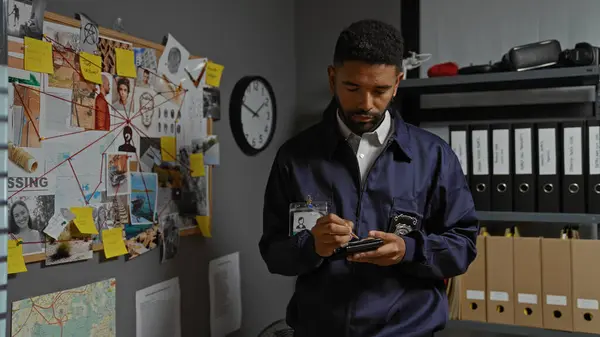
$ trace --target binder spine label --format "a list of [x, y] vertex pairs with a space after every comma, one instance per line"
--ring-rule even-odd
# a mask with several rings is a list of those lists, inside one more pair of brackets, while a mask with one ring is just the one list
[[452, 131], [451, 134], [451, 141], [450, 139], [452, 149], [457, 156], [461, 166], [464, 175], [468, 175], [468, 170], [467, 147], [467, 138], [466, 131]]
[[544, 128], [538, 130], [538, 145], [539, 167], [539, 175], [557, 175], [556, 143], [556, 134], [555, 129], [551, 128]]
[[537, 294], [518, 293], [518, 303], [527, 304], [534, 304], [534, 305], [538, 304]]
[[546, 295], [546, 304], [548, 305], [563, 306], [567, 306], [567, 298], [566, 296], [552, 295]]
[[577, 301], [577, 307], [578, 309], [589, 310], [598, 310], [600, 309], [599, 302], [598, 300], [592, 299], [586, 299], [578, 298]]
[[473, 166], [473, 175], [489, 175], [488, 150], [488, 130], [472, 130], [472, 144]]
[[493, 145], [493, 174], [498, 175], [508, 175], [510, 174], [509, 137], [509, 130], [505, 129], [498, 129], [492, 131]]
[[588, 134], [589, 138], [589, 156], [590, 160], [589, 165], [590, 165], [589, 174], [592, 175], [600, 175], [600, 126], [593, 126], [589, 128]]
[[583, 175], [583, 161], [582, 132], [582, 127], [568, 127], [564, 129], [564, 175]]
[[515, 134], [515, 174], [526, 175], [533, 174], [532, 159], [532, 145], [531, 128], [523, 128], [519, 129], [515, 129], [514, 136]]

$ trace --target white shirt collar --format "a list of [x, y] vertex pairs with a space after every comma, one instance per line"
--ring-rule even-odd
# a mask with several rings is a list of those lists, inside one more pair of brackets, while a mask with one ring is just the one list
[[[371, 136], [375, 135], [377, 140], [379, 141], [379, 145], [383, 145], [391, 130], [392, 125], [390, 113], [386, 110], [384, 119], [378, 127], [374, 131], [363, 134], [363, 137], [371, 138]], [[336, 111], [336, 116], [340, 130], [342, 134], [345, 139], [349, 139], [353, 135], [360, 138], [360, 136], [353, 134], [351, 130], [348, 128], [339, 115], [339, 111], [340, 110]]]

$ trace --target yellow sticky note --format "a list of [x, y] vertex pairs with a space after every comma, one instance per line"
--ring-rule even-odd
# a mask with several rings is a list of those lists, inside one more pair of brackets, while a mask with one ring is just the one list
[[196, 216], [195, 218], [198, 226], [200, 229], [203, 236], [207, 238], [212, 238], [211, 231], [210, 216]]
[[93, 207], [73, 207], [69, 210], [75, 215], [74, 223], [81, 234], [98, 234], [94, 221], [93, 216]]
[[207, 84], [214, 87], [219, 87], [220, 85], [221, 78], [224, 68], [224, 66], [209, 61], [207, 64], [206, 73], [206, 80], [205, 78], [206, 84]]
[[134, 58], [134, 53], [132, 50], [128, 50], [119, 48], [115, 48], [116, 64], [117, 75], [120, 76], [134, 78], [137, 76], [136, 68]]
[[117, 228], [108, 229], [102, 231], [102, 240], [105, 256], [107, 259], [110, 258], [127, 254], [128, 252], [125, 243], [123, 235], [123, 229], [119, 227]]
[[161, 153], [162, 161], [165, 162], [171, 162], [176, 161], [176, 138], [171, 136], [164, 136], [166, 137], [161, 137]]
[[50, 42], [35, 39], [28, 37], [24, 37], [24, 68], [29, 71], [53, 74], [54, 72], [53, 62], [52, 45]]
[[203, 153], [196, 153], [190, 155], [190, 169], [192, 170], [191, 175], [193, 177], [200, 177], [205, 176], [205, 167], [204, 162]]
[[98, 84], [102, 84], [101, 65], [101, 58], [99, 55], [95, 55], [81, 51], [80, 56], [80, 64], [81, 72], [85, 80], [94, 83]]
[[23, 254], [23, 244], [18, 244], [18, 240], [8, 240], [8, 256], [7, 260], [8, 268], [8, 274], [13, 274], [17, 273], [26, 272], [27, 270], [24, 259]]

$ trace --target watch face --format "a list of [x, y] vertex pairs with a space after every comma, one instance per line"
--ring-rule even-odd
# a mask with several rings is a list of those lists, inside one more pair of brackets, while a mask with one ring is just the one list
[[243, 101], [241, 109], [241, 120], [245, 138], [248, 144], [254, 149], [259, 150], [266, 146], [271, 134], [273, 131], [273, 114], [274, 108], [272, 103], [273, 101], [269, 91], [263, 82], [259, 80], [255, 80], [250, 83], [246, 89], [243, 97]]

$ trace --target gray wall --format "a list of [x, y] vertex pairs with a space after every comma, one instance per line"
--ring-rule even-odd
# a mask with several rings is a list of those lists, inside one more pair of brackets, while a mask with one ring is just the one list
[[[9, 280], [9, 302], [28, 297], [70, 288], [112, 277], [117, 278], [117, 334], [124, 337], [135, 336], [135, 291], [174, 276], [179, 276], [182, 293], [183, 336], [209, 336], [209, 307], [207, 269], [209, 259], [236, 251], [240, 252], [243, 310], [242, 332], [234, 336], [256, 336], [261, 328], [285, 315], [285, 307], [293, 291], [293, 279], [270, 275], [259, 256], [257, 244], [262, 230], [262, 195], [273, 158], [278, 147], [290, 135], [296, 94], [294, 35], [294, 0], [258, 0], [248, 1], [214, 0], [189, 1], [181, 0], [110, 0], [100, 1], [50, 0], [48, 10], [72, 17], [74, 11], [83, 11], [106, 27], [111, 27], [116, 16], [121, 16], [126, 29], [130, 34], [160, 43], [164, 34], [170, 32], [195, 55], [206, 56], [226, 66], [221, 85], [224, 117], [213, 128], [221, 143], [221, 166], [213, 171], [213, 240], [194, 237], [183, 238], [182, 247], [175, 261], [160, 265], [158, 250], [126, 263], [121, 257], [118, 261], [98, 262], [99, 254], [91, 261], [40, 269], [39, 264], [28, 265], [29, 271]], [[271, 82], [276, 93], [279, 115], [275, 138], [270, 148], [255, 158], [247, 158], [235, 145], [228, 123], [228, 107], [229, 97], [235, 83], [242, 75], [261, 74]]]
[[437, 63], [450, 61], [457, 62], [461, 67], [471, 64], [486, 64], [490, 61], [496, 62], [511, 48], [515, 46], [550, 39], [558, 39], [563, 49], [573, 48], [576, 43], [585, 41], [600, 47], [597, 18], [600, 13], [600, 1], [592, 0], [563, 1], [559, 0], [455, 0], [451, 1], [439, 0], [421, 0], [421, 33], [420, 38], [421, 52], [433, 54], [432, 59], [421, 68], [421, 77], [426, 77], [426, 72], [429, 67]]
[[331, 99], [327, 76], [327, 66], [332, 63], [334, 48], [339, 33], [347, 26], [353, 22], [363, 19], [378, 19], [400, 28], [400, 1], [389, 0], [379, 1], [374, 5], [372, 1], [356, 0], [329, 0], [325, 1], [313, 0], [298, 0], [295, 5], [296, 21], [295, 25], [296, 47], [297, 104], [296, 109], [297, 130], [302, 129], [318, 121], [323, 111]]

